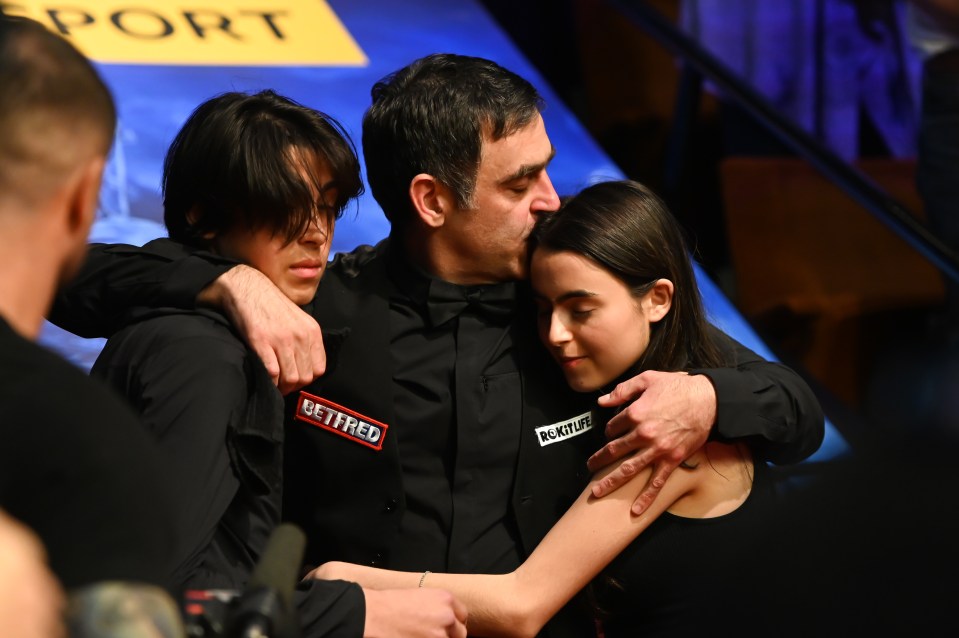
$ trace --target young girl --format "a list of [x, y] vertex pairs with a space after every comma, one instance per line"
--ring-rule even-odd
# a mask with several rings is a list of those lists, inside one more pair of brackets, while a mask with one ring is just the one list
[[[637, 518], [629, 509], [648, 477], [648, 470], [640, 473], [626, 486], [601, 500], [591, 497], [592, 482], [522, 566], [508, 575], [471, 575], [392, 572], [342, 563], [328, 563], [312, 573], [316, 577], [354, 580], [368, 587], [439, 587], [451, 591], [469, 607], [469, 634], [534, 636], [554, 613], [589, 583], [604, 617], [605, 636], [651, 635], [661, 630], [672, 635], [695, 626], [731, 581], [729, 557], [758, 525], [754, 515], [759, 499], [754, 493], [754, 466], [747, 446], [711, 441], [691, 455], [671, 476], [650, 509]], [[720, 365], [723, 358], [713, 343], [680, 227], [660, 200], [646, 188], [634, 182], [606, 182], [589, 187], [566, 203], [559, 212], [544, 217], [535, 231], [530, 274], [539, 311], [539, 335], [576, 392], [606, 393], [619, 381], [647, 369], [681, 371]]]

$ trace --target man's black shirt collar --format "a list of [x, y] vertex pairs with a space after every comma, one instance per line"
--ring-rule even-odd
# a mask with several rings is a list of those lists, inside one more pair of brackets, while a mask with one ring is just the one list
[[454, 284], [431, 276], [409, 262], [398, 248], [396, 240], [392, 238], [387, 254], [389, 275], [401, 293], [411, 300], [433, 327], [437, 327], [456, 317], [467, 308], [471, 308], [491, 321], [506, 325], [512, 318], [516, 308], [517, 282], [467, 286]]

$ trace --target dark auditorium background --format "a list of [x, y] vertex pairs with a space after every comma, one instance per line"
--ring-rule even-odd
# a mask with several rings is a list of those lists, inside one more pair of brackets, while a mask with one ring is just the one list
[[[923, 63], [910, 41], [905, 0], [650, 0], [646, 2], [483, 0], [489, 10], [626, 175], [660, 190], [689, 233], [698, 261], [778, 357], [805, 376], [821, 400], [828, 418], [851, 445], [851, 455], [795, 473], [810, 479], [771, 517], [777, 530], [764, 547], [750, 548], [741, 576], [757, 583], [740, 635], [923, 635], [953, 625], [950, 576], [959, 564], [956, 547], [959, 485], [953, 463], [959, 422], [959, 314], [956, 303], [959, 246], [947, 244], [932, 230], [916, 183]], [[641, 4], [653, 9], [670, 24], [686, 28], [743, 82], [773, 100], [773, 110], [799, 126], [832, 154], [815, 165], [752, 116], [750, 110], [708, 83], [691, 82], [682, 62], [621, 7]], [[853, 170], [876, 190], [868, 204], [833, 177]], [[959, 197], [952, 197], [945, 214], [959, 216]], [[950, 68], [959, 87], [959, 65], [954, 48]], [[955, 143], [959, 104], [949, 114]], [[959, 163], [940, 168], [959, 179]], [[745, 601], [723, 599], [727, 609], [740, 608]], [[936, 261], [937, 254], [951, 266], [953, 278]], [[840, 113], [835, 101], [847, 100]]]

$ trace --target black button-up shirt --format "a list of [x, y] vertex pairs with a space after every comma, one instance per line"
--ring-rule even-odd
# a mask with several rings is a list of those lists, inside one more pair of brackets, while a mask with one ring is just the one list
[[407, 508], [389, 562], [393, 569], [465, 572], [495, 572], [512, 570], [520, 563], [522, 554], [516, 529], [508, 511], [520, 440], [522, 408], [521, 388], [511, 329], [512, 315], [490, 314], [470, 302], [460, 312], [440, 318], [428, 308], [431, 287], [441, 286], [454, 295], [460, 290], [463, 298], [473, 300], [514, 285], [460, 287], [432, 279], [391, 251], [390, 346], [394, 372], [395, 433], [399, 447]]

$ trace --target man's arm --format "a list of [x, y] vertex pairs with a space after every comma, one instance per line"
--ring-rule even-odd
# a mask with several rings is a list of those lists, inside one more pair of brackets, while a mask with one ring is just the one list
[[284, 395], [308, 384], [326, 371], [326, 356], [321, 330], [314, 318], [299, 308], [261, 272], [247, 266], [241, 265], [224, 273], [203, 290], [196, 303], [221, 310], [260, 358], [273, 381]]
[[719, 330], [714, 328], [713, 336], [730, 367], [692, 370], [691, 374], [705, 375], [715, 389], [717, 408], [711, 433], [712, 437], [722, 441], [744, 439], [748, 441], [755, 457], [759, 460], [781, 464], [798, 463], [813, 454], [821, 444], [825, 433], [824, 416], [818, 400], [808, 385], [795, 371], [780, 363], [767, 361]]
[[599, 498], [615, 490], [648, 465], [654, 468], [649, 480], [634, 503], [633, 510], [637, 515], [649, 507], [674, 469], [711, 436], [721, 440], [745, 439], [750, 443], [757, 461], [771, 461], [782, 464], [799, 462], [817, 450], [824, 436], [824, 416], [818, 401], [806, 383], [793, 371], [783, 365], [765, 360], [716, 329], [714, 336], [731, 367], [679, 373], [647, 371], [617, 386], [610, 394], [600, 398], [600, 405], [611, 407], [633, 401], [607, 424], [606, 433], [612, 440], [589, 459], [592, 472], [635, 451], [635, 456], [623, 462], [619, 468], [594, 485], [593, 494]]
[[49, 315], [49, 321], [82, 337], [108, 337], [124, 325], [128, 312], [135, 307], [170, 307], [188, 309], [201, 305], [222, 309], [260, 358], [283, 394], [310, 382], [325, 371], [325, 356], [320, 328], [313, 319], [289, 300], [260, 272], [209, 252], [195, 251], [167, 239], [156, 239], [140, 247], [117, 244], [93, 244], [79, 274], [59, 292]]
[[188, 309], [195, 307], [199, 292], [238, 263], [206, 252], [196, 252], [167, 239], [156, 239], [140, 247], [121, 244], [91, 244], [85, 261], [79, 273], [58, 292], [48, 318], [55, 325], [83, 337], [108, 337], [122, 327], [128, 311], [135, 307], [170, 307]]

